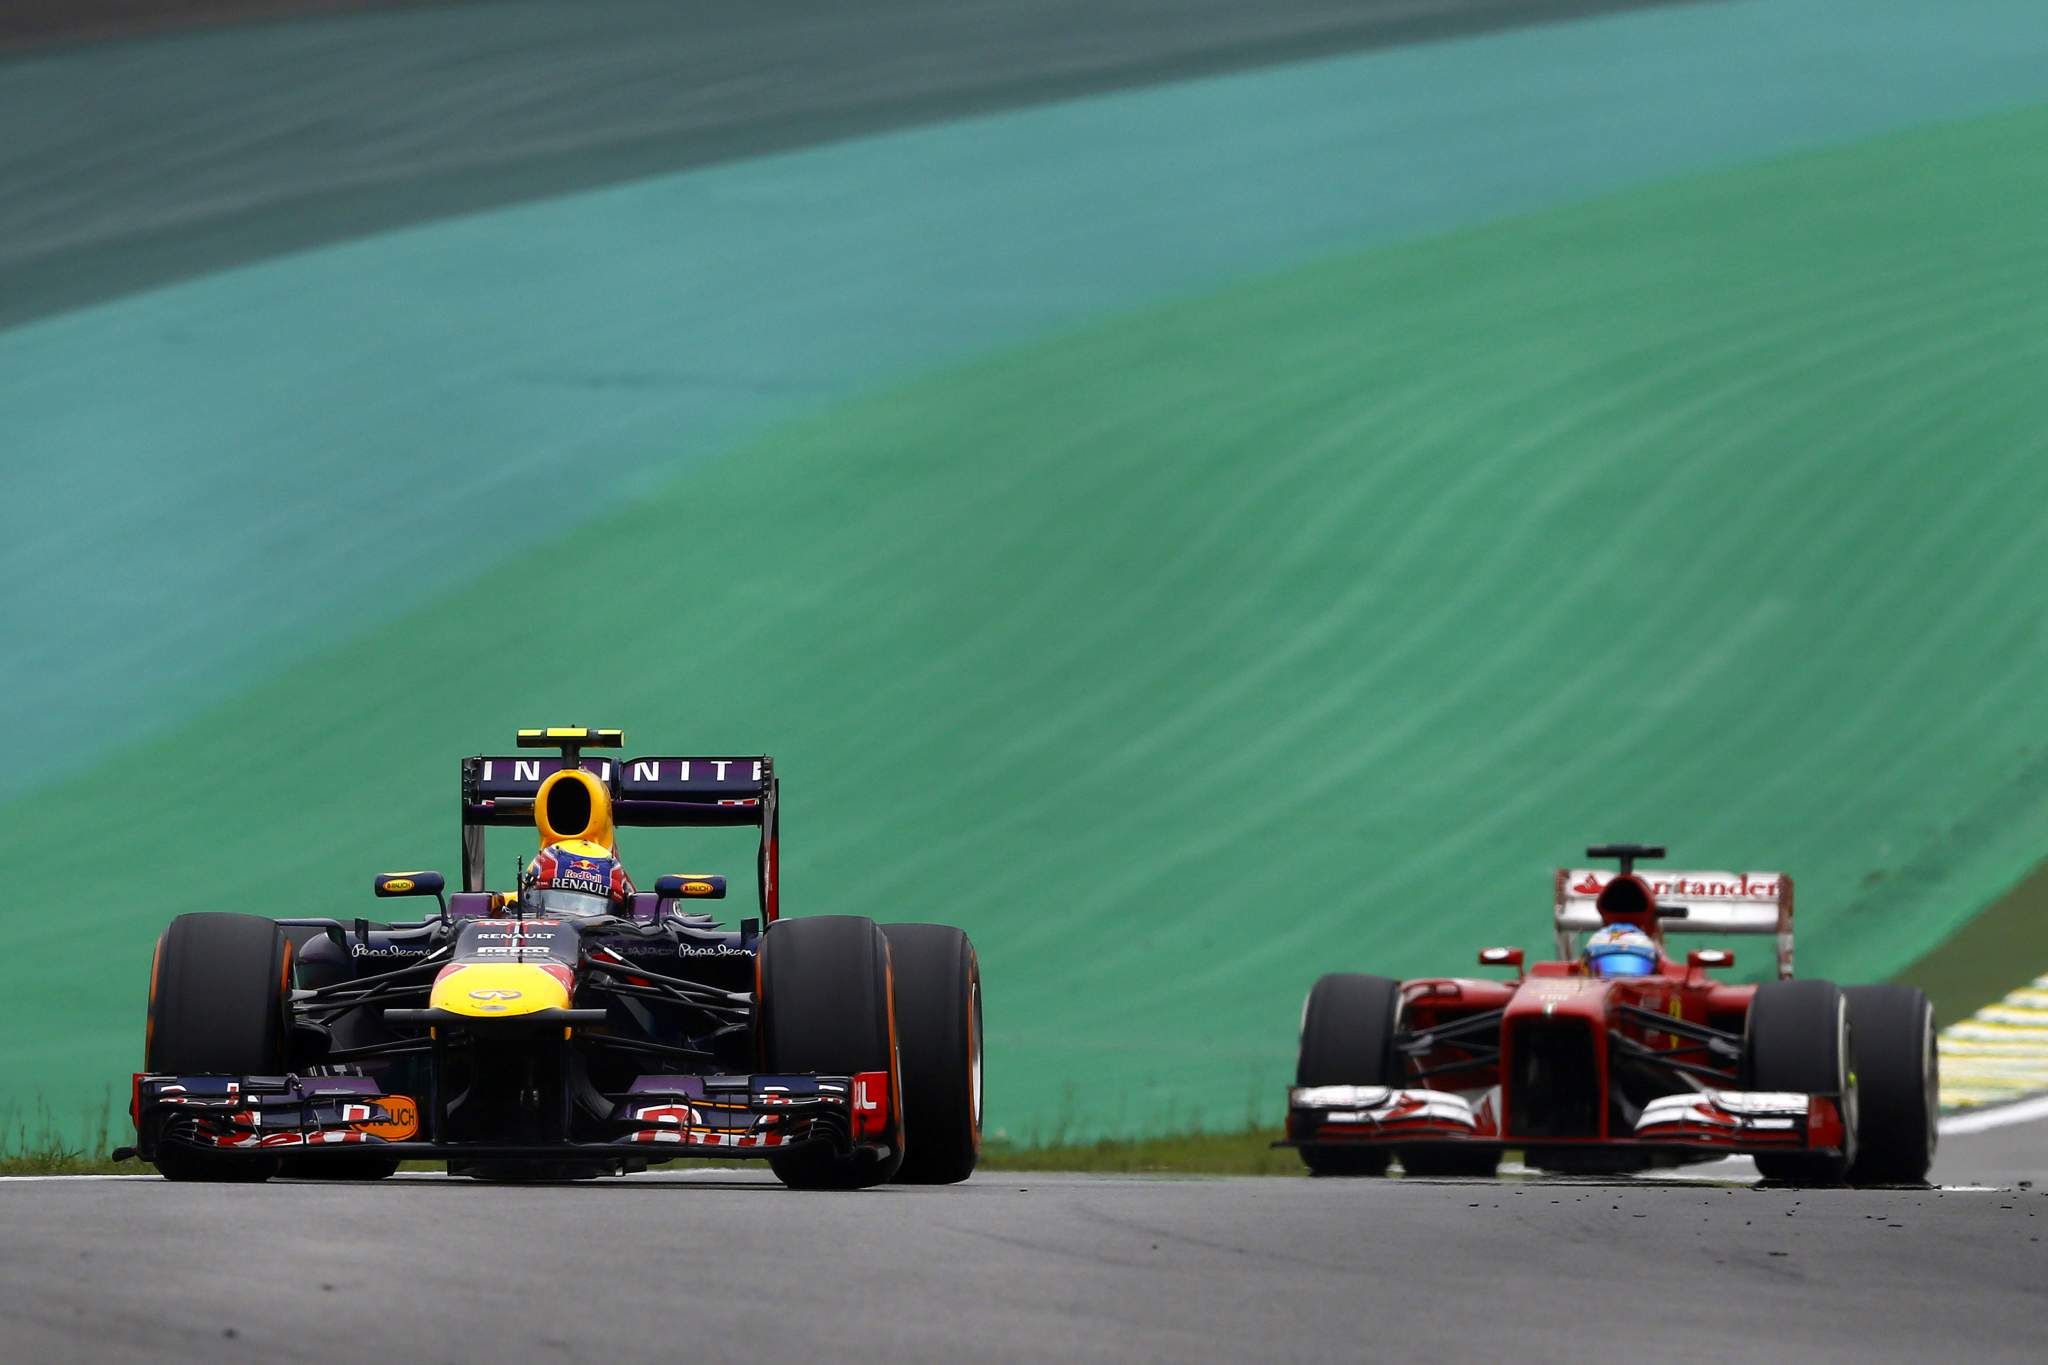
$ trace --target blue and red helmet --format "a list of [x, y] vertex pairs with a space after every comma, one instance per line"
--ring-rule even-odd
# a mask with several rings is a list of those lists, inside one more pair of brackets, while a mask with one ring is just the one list
[[1590, 974], [1601, 977], [1638, 977], [1651, 975], [1657, 972], [1660, 954], [1655, 941], [1642, 929], [1627, 924], [1610, 924], [1593, 933], [1585, 944], [1582, 957]]
[[523, 887], [527, 904], [542, 913], [587, 916], [619, 913], [636, 890], [615, 850], [588, 840], [566, 840], [544, 846], [527, 869]]

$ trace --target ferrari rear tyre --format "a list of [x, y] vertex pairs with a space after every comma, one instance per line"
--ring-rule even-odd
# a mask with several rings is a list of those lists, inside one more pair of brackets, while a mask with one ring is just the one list
[[982, 1027], [978, 959], [967, 935], [955, 927], [932, 924], [891, 924], [884, 927], [892, 963], [903, 1088], [905, 1155], [895, 1181], [910, 1184], [951, 1184], [967, 1179], [978, 1162], [982, 1105]]
[[1905, 985], [1873, 985], [1844, 988], [1855, 1038], [1855, 1066], [1859, 1111], [1858, 1147], [1848, 1178], [1855, 1184], [1915, 1184], [1926, 1182], [1938, 1141], [1939, 1083], [1936, 1025], [1932, 1006], [1922, 991]]
[[904, 1097], [892, 993], [889, 943], [879, 926], [865, 917], [831, 916], [777, 921], [764, 932], [759, 946], [756, 1037], [762, 1068], [769, 1073], [845, 1075], [886, 1070], [891, 1075], [889, 1129], [886, 1155], [861, 1150], [844, 1156], [823, 1145], [807, 1146], [770, 1156], [771, 1170], [790, 1188], [849, 1189], [878, 1185], [895, 1177], [905, 1155]]
[[1838, 1095], [1846, 1131], [1845, 1152], [1834, 1156], [1802, 1152], [1758, 1154], [1755, 1159], [1759, 1171], [1767, 1180], [1806, 1185], [1834, 1185], [1844, 1183], [1854, 1160], [1859, 1127], [1857, 1083], [1849, 1006], [1843, 992], [1833, 983], [1819, 980], [1771, 981], [1759, 986], [1750, 1006], [1744, 1043], [1743, 1070], [1745, 1088], [1756, 1091]]
[[[1389, 978], [1355, 973], [1332, 973], [1315, 982], [1304, 1008], [1296, 1077], [1296, 1086], [1328, 1085], [1397, 1086], [1401, 1073], [1392, 1045], [1398, 1025], [1400, 982]], [[1386, 1173], [1391, 1155], [1385, 1148], [1358, 1147], [1300, 1148], [1303, 1161], [1312, 1174], [1326, 1176], [1374, 1176]]]
[[[145, 1037], [144, 1068], [149, 1072], [174, 1075], [278, 1075], [285, 1071], [293, 949], [274, 921], [260, 916], [220, 913], [194, 913], [176, 917], [160, 937], [153, 963]], [[200, 1181], [252, 1181], [270, 1178], [280, 1166], [276, 1156], [160, 1147], [154, 1162], [167, 1179]]]

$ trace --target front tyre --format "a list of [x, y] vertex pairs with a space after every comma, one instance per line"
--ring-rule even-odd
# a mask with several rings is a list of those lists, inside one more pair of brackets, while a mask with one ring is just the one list
[[1802, 1185], [1839, 1185], [1846, 1180], [1855, 1158], [1859, 1128], [1857, 1082], [1848, 1002], [1843, 991], [1831, 982], [1817, 980], [1771, 981], [1758, 986], [1751, 1004], [1744, 1041], [1743, 1076], [1746, 1090], [1828, 1095], [1837, 1098], [1846, 1130], [1845, 1150], [1839, 1155], [1804, 1152], [1759, 1153], [1753, 1158], [1764, 1179]]
[[1855, 1065], [1859, 1107], [1858, 1148], [1848, 1179], [1857, 1184], [1916, 1184], [1926, 1182], [1938, 1142], [1939, 1080], [1934, 1007], [1921, 990], [1905, 985], [1873, 985], [1844, 988], [1855, 1037]]
[[893, 924], [884, 926], [892, 963], [903, 1088], [905, 1155], [895, 1180], [909, 1184], [949, 1184], [965, 1180], [974, 1170], [979, 1156], [982, 1106], [982, 1030], [978, 958], [966, 933], [949, 925]]
[[400, 1157], [380, 1155], [374, 1152], [351, 1152], [345, 1155], [302, 1158], [287, 1154], [280, 1158], [281, 1166], [279, 1174], [288, 1178], [354, 1182], [382, 1180], [394, 1176], [400, 1165]]
[[889, 941], [870, 918], [847, 916], [823, 916], [775, 922], [761, 937], [757, 960], [756, 1042], [763, 1069], [766, 1073], [844, 1075], [881, 1071], [890, 1073], [890, 1124], [885, 1152], [862, 1150], [843, 1155], [822, 1143], [771, 1155], [770, 1167], [787, 1187], [811, 1189], [852, 1189], [882, 1184], [895, 1176], [904, 1159], [904, 1100], [892, 989]]
[[1444, 1144], [1402, 1146], [1399, 1151], [1404, 1176], [1420, 1178], [1491, 1179], [1496, 1176], [1501, 1154], [1498, 1148], [1450, 1143]]
[[[1312, 988], [1304, 1008], [1295, 1085], [1398, 1086], [1401, 1072], [1393, 1047], [1400, 1005], [1400, 981], [1358, 973], [1335, 973], [1322, 976]], [[1323, 1176], [1374, 1176], [1386, 1174], [1391, 1154], [1383, 1147], [1298, 1148], [1310, 1173]]]
[[[285, 1072], [293, 950], [290, 942], [268, 917], [223, 913], [194, 913], [176, 917], [160, 937], [153, 963], [145, 1037], [144, 1070], [171, 1075], [277, 1075]], [[265, 1180], [279, 1171], [277, 1156], [160, 1146], [154, 1160], [160, 1172], [170, 1180], [240, 1182]]]

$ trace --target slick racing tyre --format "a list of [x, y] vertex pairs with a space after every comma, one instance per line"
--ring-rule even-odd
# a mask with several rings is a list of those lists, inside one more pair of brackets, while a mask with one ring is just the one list
[[1771, 981], [1758, 986], [1748, 1013], [1742, 1072], [1746, 1090], [1837, 1095], [1847, 1132], [1845, 1154], [1834, 1156], [1811, 1153], [1762, 1153], [1754, 1159], [1764, 1179], [1804, 1185], [1843, 1184], [1854, 1160], [1859, 1127], [1855, 1056], [1848, 1002], [1836, 984], [1819, 980]]
[[[1401, 1071], [1392, 1047], [1400, 1003], [1400, 982], [1389, 978], [1355, 973], [1332, 973], [1319, 978], [1305, 1003], [1296, 1078], [1296, 1086], [1333, 1085], [1391, 1086], [1400, 1084]], [[1385, 1174], [1391, 1156], [1385, 1148], [1301, 1148], [1302, 1159], [1312, 1174], [1324, 1176], [1372, 1176]]]
[[1939, 1082], [1935, 1019], [1931, 1004], [1920, 990], [1903, 984], [1845, 987], [1855, 1042], [1855, 1065], [1859, 1112], [1857, 1156], [1848, 1176], [1856, 1184], [1924, 1184], [1936, 1152], [1939, 1109]]
[[777, 921], [763, 933], [757, 959], [756, 1041], [764, 1072], [853, 1076], [859, 1072], [889, 1071], [889, 1133], [886, 1156], [863, 1150], [844, 1156], [822, 1143], [772, 1155], [770, 1167], [786, 1186], [811, 1189], [854, 1189], [881, 1184], [895, 1177], [904, 1157], [904, 1099], [892, 994], [889, 944], [879, 926], [865, 917], [831, 916]]
[[951, 1184], [968, 1178], [979, 1156], [982, 1103], [982, 1027], [978, 958], [965, 932], [950, 926], [930, 924], [892, 924], [884, 926], [891, 958], [903, 1086], [905, 1156], [895, 1181], [910, 1184]]
[[287, 1155], [281, 1157], [280, 1175], [290, 1178], [337, 1181], [372, 1181], [384, 1179], [396, 1174], [401, 1158], [360, 1152], [352, 1152], [344, 1155], [303, 1158]]
[[1496, 1175], [1501, 1153], [1498, 1148], [1445, 1144], [1403, 1146], [1398, 1150], [1404, 1176], [1419, 1178], [1491, 1179]]
[[[293, 954], [290, 942], [270, 918], [229, 913], [194, 913], [177, 916], [159, 939], [152, 971], [144, 1054], [145, 1071], [173, 1075], [277, 1075], [285, 1072], [288, 1010]], [[277, 1157], [165, 1147], [159, 1148], [154, 1163], [168, 1180], [261, 1181], [278, 1172]]]

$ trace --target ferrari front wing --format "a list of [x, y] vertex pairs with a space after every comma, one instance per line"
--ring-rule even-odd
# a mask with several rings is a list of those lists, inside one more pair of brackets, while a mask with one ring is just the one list
[[1776, 1151], [1839, 1152], [1846, 1141], [1846, 1128], [1835, 1096], [1711, 1089], [1670, 1095], [1650, 1101], [1628, 1127], [1611, 1126], [1606, 1133], [1569, 1135], [1504, 1132], [1497, 1086], [1472, 1096], [1452, 1091], [1337, 1085], [1290, 1088], [1285, 1147], [1327, 1147], [1413, 1143], [1473, 1143], [1500, 1147], [1532, 1145], [1681, 1149], [1729, 1155]]

